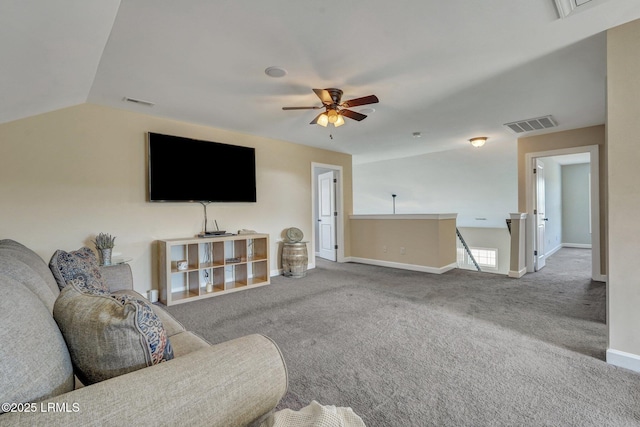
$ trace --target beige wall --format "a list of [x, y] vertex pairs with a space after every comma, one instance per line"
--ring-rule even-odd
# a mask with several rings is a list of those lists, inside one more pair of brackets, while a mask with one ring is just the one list
[[449, 266], [456, 263], [456, 236], [455, 231], [456, 219], [420, 219], [415, 217], [424, 217], [428, 215], [371, 215], [369, 219], [364, 215], [351, 217], [351, 239], [352, 246], [351, 257], [363, 260], [372, 260], [408, 266], [420, 266], [438, 269]]
[[599, 158], [600, 210], [600, 255], [601, 273], [606, 275], [607, 269], [606, 262], [607, 246], [606, 237], [607, 215], [607, 157], [605, 124], [589, 127], [528, 137], [518, 139], [518, 206], [519, 212], [526, 213], [526, 172], [527, 168], [525, 158], [528, 153], [543, 152], [571, 148], [597, 145], [599, 149], [598, 154]]
[[608, 95], [607, 128], [609, 168], [609, 276], [608, 297], [609, 349], [633, 354], [638, 357], [638, 370], [640, 370], [640, 276], [637, 268], [640, 257], [640, 223], [636, 217], [640, 211], [640, 37], [640, 21], [635, 21], [610, 30], [607, 35], [607, 55]]
[[[311, 162], [343, 166], [345, 219], [352, 211], [352, 187], [351, 156], [290, 143], [88, 104], [76, 106], [0, 125], [0, 238], [11, 238], [29, 246], [47, 261], [56, 249], [74, 250], [84, 245], [94, 246], [89, 241], [100, 231], [117, 236], [114, 252], [130, 257], [136, 289], [143, 292], [157, 285], [154, 241], [158, 239], [193, 236], [202, 230], [203, 210], [201, 204], [181, 203], [146, 203], [146, 133], [150, 131], [225, 143], [255, 147], [257, 168], [257, 203], [210, 204], [208, 208], [209, 220], [216, 219], [220, 227], [230, 231], [246, 228], [271, 234], [271, 271], [277, 270], [278, 241], [284, 229], [294, 226], [302, 229], [307, 237], [313, 236], [311, 188]], [[222, 167], [221, 163], [208, 164], [202, 159], [175, 159], [192, 162], [195, 167]], [[345, 220], [345, 251], [348, 255], [349, 223]]]

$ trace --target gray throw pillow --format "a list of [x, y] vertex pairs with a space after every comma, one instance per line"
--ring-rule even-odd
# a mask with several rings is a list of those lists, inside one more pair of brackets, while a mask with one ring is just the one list
[[90, 293], [83, 290], [81, 280], [73, 280], [68, 282], [55, 302], [53, 314], [67, 344], [77, 376], [85, 386], [165, 361], [173, 358], [173, 351], [166, 332], [160, 320], [148, 302], [128, 295], [111, 295], [100, 293]]
[[99, 292], [103, 291], [108, 294], [109, 290], [102, 277], [99, 265], [94, 252], [89, 247], [84, 247], [76, 251], [68, 252], [61, 250], [57, 250], [53, 255], [49, 263], [49, 267], [61, 291], [69, 281], [74, 280], [82, 281], [78, 284], [88, 291], [93, 292]]

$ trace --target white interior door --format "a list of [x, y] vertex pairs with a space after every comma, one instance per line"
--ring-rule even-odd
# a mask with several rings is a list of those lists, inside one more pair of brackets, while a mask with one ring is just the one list
[[335, 188], [336, 182], [334, 170], [318, 175], [318, 229], [319, 249], [318, 256], [331, 261], [336, 261], [337, 257], [336, 240], [336, 217]]
[[536, 200], [534, 213], [536, 228], [534, 254], [534, 268], [536, 272], [545, 266], [545, 249], [544, 247], [546, 223], [547, 219], [545, 215], [545, 188], [544, 163], [539, 159], [535, 159], [534, 173], [535, 173], [535, 193]]

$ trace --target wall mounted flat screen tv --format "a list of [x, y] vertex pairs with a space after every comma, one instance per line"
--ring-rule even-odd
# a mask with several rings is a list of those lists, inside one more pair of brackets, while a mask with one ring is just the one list
[[256, 181], [255, 148], [192, 139], [148, 132], [148, 200], [152, 202], [256, 202]]

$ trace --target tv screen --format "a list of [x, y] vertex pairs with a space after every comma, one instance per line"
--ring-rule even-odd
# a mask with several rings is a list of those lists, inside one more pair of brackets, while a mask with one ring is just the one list
[[255, 148], [198, 140], [149, 132], [148, 139], [149, 201], [156, 202], [256, 202], [256, 187]]

